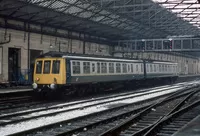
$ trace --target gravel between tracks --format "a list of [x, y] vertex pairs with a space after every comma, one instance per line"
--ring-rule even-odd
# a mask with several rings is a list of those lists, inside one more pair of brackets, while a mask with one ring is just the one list
[[46, 125], [51, 124], [65, 120], [68, 120], [79, 116], [83, 116], [96, 112], [102, 111], [108, 109], [111, 104], [113, 105], [122, 104], [134, 103], [135, 102], [142, 101], [149, 98], [155, 97], [169, 93], [175, 92], [176, 91], [182, 89], [183, 87], [178, 88], [174, 89], [167, 90], [160, 92], [155, 93], [147, 95], [140, 96], [133, 99], [130, 99], [118, 101], [110, 103], [104, 104], [97, 106], [90, 107], [83, 109], [80, 108], [79, 110], [71, 111], [65, 113], [61, 113], [54, 116], [48, 116], [30, 120], [22, 122], [15, 124], [7, 125], [3, 127], [0, 128], [0, 135], [7, 135], [19, 132]]

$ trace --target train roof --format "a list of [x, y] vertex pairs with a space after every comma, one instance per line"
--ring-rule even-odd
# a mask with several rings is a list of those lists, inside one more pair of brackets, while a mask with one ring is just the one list
[[140, 62], [145, 61], [159, 63], [170, 63], [177, 64], [169, 61], [152, 60], [144, 59], [134, 59], [126, 57], [122, 58], [123, 57], [118, 57], [106, 56], [89, 54], [84, 54], [74, 53], [62, 52], [50, 51], [48, 52], [43, 54], [37, 57], [38, 58], [54, 57], [70, 58], [77, 59], [86, 59], [101, 60], [111, 60], [126, 61], [138, 61]]

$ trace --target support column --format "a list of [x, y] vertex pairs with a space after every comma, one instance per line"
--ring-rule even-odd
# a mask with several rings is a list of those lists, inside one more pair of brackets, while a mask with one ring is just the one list
[[85, 35], [84, 33], [83, 40], [83, 54], [85, 54]]
[[27, 64], [27, 68], [30, 69], [30, 24], [28, 24], [28, 44], [27, 55], [28, 59]]

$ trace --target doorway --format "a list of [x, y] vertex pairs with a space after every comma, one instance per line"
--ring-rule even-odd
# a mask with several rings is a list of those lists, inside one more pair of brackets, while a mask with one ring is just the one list
[[15, 48], [9, 48], [8, 51], [8, 80], [11, 81], [18, 81], [21, 69], [21, 54], [20, 56], [21, 52], [21, 49]]
[[43, 51], [41, 50], [37, 50], [31, 49], [30, 52], [30, 75], [29, 73], [30, 80], [28, 81], [32, 81], [33, 77], [34, 66], [35, 60], [37, 57], [43, 54]]

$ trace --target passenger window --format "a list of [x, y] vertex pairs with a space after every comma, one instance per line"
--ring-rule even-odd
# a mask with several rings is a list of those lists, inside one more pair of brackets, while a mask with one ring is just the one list
[[121, 73], [121, 64], [120, 63], [116, 63], [116, 73]]
[[100, 63], [98, 61], [97, 66], [97, 73], [100, 73]]
[[149, 72], [149, 67], [147, 63], [146, 66], [146, 72]]
[[36, 74], [41, 74], [42, 70], [42, 61], [37, 61], [36, 64]]
[[144, 71], [143, 64], [141, 64], [141, 72], [143, 72]]
[[109, 73], [114, 73], [114, 63], [109, 63]]
[[90, 72], [90, 62], [83, 62], [83, 73], [85, 74], [89, 74]]
[[133, 73], [133, 64], [131, 64], [131, 73]]
[[44, 66], [43, 73], [45, 74], [49, 74], [50, 73], [50, 69], [51, 61], [44, 61]]
[[161, 69], [161, 65], [159, 63], [159, 72], [163, 71]]
[[92, 63], [92, 72], [95, 72], [95, 65], [96, 64]]
[[156, 72], [156, 65], [154, 65], [154, 72]]
[[60, 60], [53, 60], [52, 73], [55, 74], [59, 74], [60, 70]]
[[138, 65], [136, 65], [136, 71], [138, 71]]
[[74, 62], [72, 63], [73, 65], [73, 74], [80, 74], [80, 62]]
[[130, 65], [128, 63], [128, 72], [130, 72]]
[[150, 72], [153, 72], [152, 65], [150, 65]]
[[107, 63], [101, 63], [101, 73], [107, 73]]
[[123, 69], [123, 73], [127, 73], [127, 64], [122, 64]]

